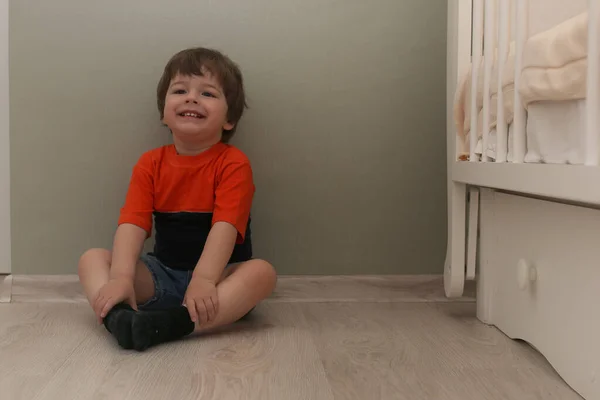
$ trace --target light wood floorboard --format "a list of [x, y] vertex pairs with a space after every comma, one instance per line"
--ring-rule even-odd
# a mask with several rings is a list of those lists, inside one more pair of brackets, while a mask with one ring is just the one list
[[[475, 303], [471, 301], [454, 302], [434, 301], [437, 288], [418, 283], [412, 291], [397, 282], [387, 289], [379, 282], [385, 301], [377, 298], [368, 285], [374, 285], [372, 278], [353, 283], [343, 282], [337, 287], [333, 280], [317, 279], [320, 283], [304, 283], [298, 278], [295, 283], [283, 288], [274, 298], [259, 305], [249, 319], [217, 333], [159, 346], [142, 353], [121, 350], [102, 326], [97, 324], [87, 304], [74, 296], [56, 296], [58, 289], [45, 286], [35, 288], [17, 285], [12, 296], [26, 301], [0, 304], [0, 399], [22, 400], [97, 399], [149, 400], [158, 399], [219, 399], [388, 400], [480, 400], [581, 399], [562, 380], [541, 355], [524, 343], [511, 340], [496, 329], [481, 323], [475, 317]], [[317, 292], [324, 302], [307, 301], [298, 287], [314, 288], [324, 282], [331, 293]], [[56, 298], [54, 302], [32, 301], [43, 296]], [[366, 290], [350, 298], [351, 287]], [[65, 282], [62, 291], [75, 287]]]
[[10, 399], [161, 399], [168, 398], [191, 399], [550, 399], [570, 400], [579, 398], [534, 350], [524, 344], [510, 340], [493, 328], [477, 323], [472, 304], [356, 303], [266, 303], [260, 306], [250, 320], [211, 336], [196, 337], [157, 347], [141, 354], [120, 350], [101, 326], [97, 325], [84, 304], [25, 304], [0, 305], [0, 393]]
[[234, 327], [206, 337], [194, 337], [152, 348], [143, 354], [119, 349], [103, 327], [97, 325], [84, 304], [25, 304], [0, 305], [0, 398], [29, 400], [88, 399], [286, 399], [334, 399], [311, 334], [302, 329], [258, 321], [241, 323]]
[[561, 400], [582, 399], [569, 388], [541, 355], [524, 343], [511, 340], [495, 328], [483, 324], [475, 318], [475, 305], [468, 303], [431, 304], [391, 303], [343, 303], [331, 304], [286, 304], [282, 311], [283, 304], [271, 304], [261, 310], [262, 318], [276, 319], [277, 325], [302, 326], [312, 334], [336, 399], [374, 399], [422, 400], [528, 399]]

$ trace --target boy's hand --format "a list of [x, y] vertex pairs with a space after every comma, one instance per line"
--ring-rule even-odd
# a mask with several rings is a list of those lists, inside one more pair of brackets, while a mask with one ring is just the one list
[[137, 306], [136, 301], [133, 282], [124, 278], [120, 278], [118, 279], [112, 279], [101, 288], [95, 301], [93, 307], [93, 309], [98, 318], [99, 323], [102, 323], [102, 320], [112, 308], [115, 305], [121, 302], [124, 302], [128, 304], [135, 310], [137, 310]]
[[194, 323], [198, 322], [202, 324], [208, 323], [214, 319], [218, 311], [218, 302], [217, 291], [215, 283], [203, 277], [197, 276], [192, 279], [187, 289], [184, 299], [184, 304], [187, 308], [191, 318]]

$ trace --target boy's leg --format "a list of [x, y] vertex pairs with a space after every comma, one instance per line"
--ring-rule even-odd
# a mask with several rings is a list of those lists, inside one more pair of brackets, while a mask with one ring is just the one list
[[193, 324], [186, 306], [182, 305], [166, 309], [133, 313], [131, 327], [132, 347], [138, 351], [142, 351], [150, 347], [187, 336], [193, 333], [207, 332], [216, 328], [236, 322], [246, 314], [262, 300], [270, 295], [275, 286], [276, 276], [274, 269], [269, 263], [261, 260], [251, 260], [227, 268], [216, 288], [219, 304], [218, 312], [214, 320], [205, 324]]
[[[110, 251], [103, 249], [90, 249], [81, 256], [78, 267], [78, 272], [80, 280], [89, 303], [92, 307], [101, 289], [110, 279], [110, 272], [112, 256]], [[104, 319], [99, 322], [104, 324], [105, 328], [116, 338], [120, 346], [126, 349], [134, 348], [134, 344], [132, 332], [133, 316], [132, 310], [128, 305], [120, 304], [115, 304]], [[134, 291], [136, 299], [136, 303], [143, 304], [154, 296], [155, 289], [154, 283], [150, 272], [143, 262], [139, 260], [136, 265], [134, 284]]]
[[222, 326], [231, 324], [237, 321], [245, 315], [261, 301], [269, 296], [275, 288], [276, 280], [276, 274], [274, 269], [268, 262], [256, 259], [240, 263], [227, 268], [223, 275], [222, 279], [217, 285], [217, 292], [219, 307], [215, 319], [205, 324], [196, 323], [195, 332], [205, 332]]
[[[117, 332], [112, 332], [122, 347], [143, 350], [150, 346], [184, 336], [193, 332], [203, 332], [236, 322], [246, 314], [273, 291], [276, 281], [276, 274], [271, 264], [261, 260], [251, 260], [228, 267], [224, 273], [222, 279], [217, 285], [217, 294], [219, 298], [219, 309], [215, 319], [208, 324], [193, 324], [185, 307], [179, 306], [172, 309], [134, 313], [133, 310], [119, 310], [117, 318], [124, 319], [118, 323]], [[81, 258], [79, 265], [80, 280], [89, 302], [93, 304], [100, 289], [109, 281], [111, 254], [108, 250], [94, 249], [85, 253]], [[136, 275], [134, 287], [137, 304], [143, 304], [154, 297], [154, 284], [152, 275], [143, 262], [139, 261], [136, 268]]]
[[[90, 305], [95, 301], [99, 291], [110, 280], [111, 253], [109, 250], [101, 249], [90, 249], [83, 254], [79, 260], [78, 271], [79, 278], [84, 291]], [[154, 296], [154, 283], [151, 273], [142, 261], [137, 262], [135, 275], [134, 288], [137, 304], [143, 304]]]

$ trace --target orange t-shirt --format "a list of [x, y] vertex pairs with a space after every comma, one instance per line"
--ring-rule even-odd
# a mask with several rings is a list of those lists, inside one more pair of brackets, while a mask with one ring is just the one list
[[[179, 155], [173, 145], [166, 145], [144, 153], [134, 167], [124, 205], [117, 224], [131, 223], [144, 229], [150, 237], [153, 227], [156, 229], [154, 255], [167, 266], [174, 269], [193, 270], [202, 252], [206, 239], [213, 224], [220, 221], [228, 222], [237, 229], [238, 237], [230, 262], [246, 261], [252, 257], [252, 248], [250, 234], [250, 211], [255, 190], [251, 166], [248, 159], [239, 149], [224, 143], [218, 143], [202, 153], [194, 156]], [[154, 214], [154, 225], [152, 220]]]

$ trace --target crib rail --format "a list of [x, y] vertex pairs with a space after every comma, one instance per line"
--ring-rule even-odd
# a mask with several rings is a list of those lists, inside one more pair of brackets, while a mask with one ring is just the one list
[[[524, 163], [527, 151], [526, 128], [527, 114], [518, 90], [523, 62], [523, 51], [529, 35], [529, 0], [472, 0], [472, 38], [470, 104], [469, 161], [483, 163], [490, 162], [505, 163], [509, 160], [508, 153], [512, 155], [510, 162], [518, 164]], [[597, 167], [600, 163], [600, 117], [597, 113], [600, 103], [600, 4], [600, 0], [589, 0], [587, 87], [586, 111], [585, 158], [584, 165]], [[514, 92], [512, 130], [510, 142], [505, 115], [502, 79], [505, 73], [506, 64], [511, 36], [514, 31]], [[486, 154], [491, 137], [490, 126], [491, 105], [490, 98], [493, 73], [497, 79], [496, 126], [496, 141], [495, 158], [491, 161]], [[483, 72], [483, 100], [481, 122], [479, 118], [477, 99], [477, 88]], [[476, 152], [481, 131], [481, 156]], [[495, 72], [493, 66], [495, 58], [497, 67]]]

